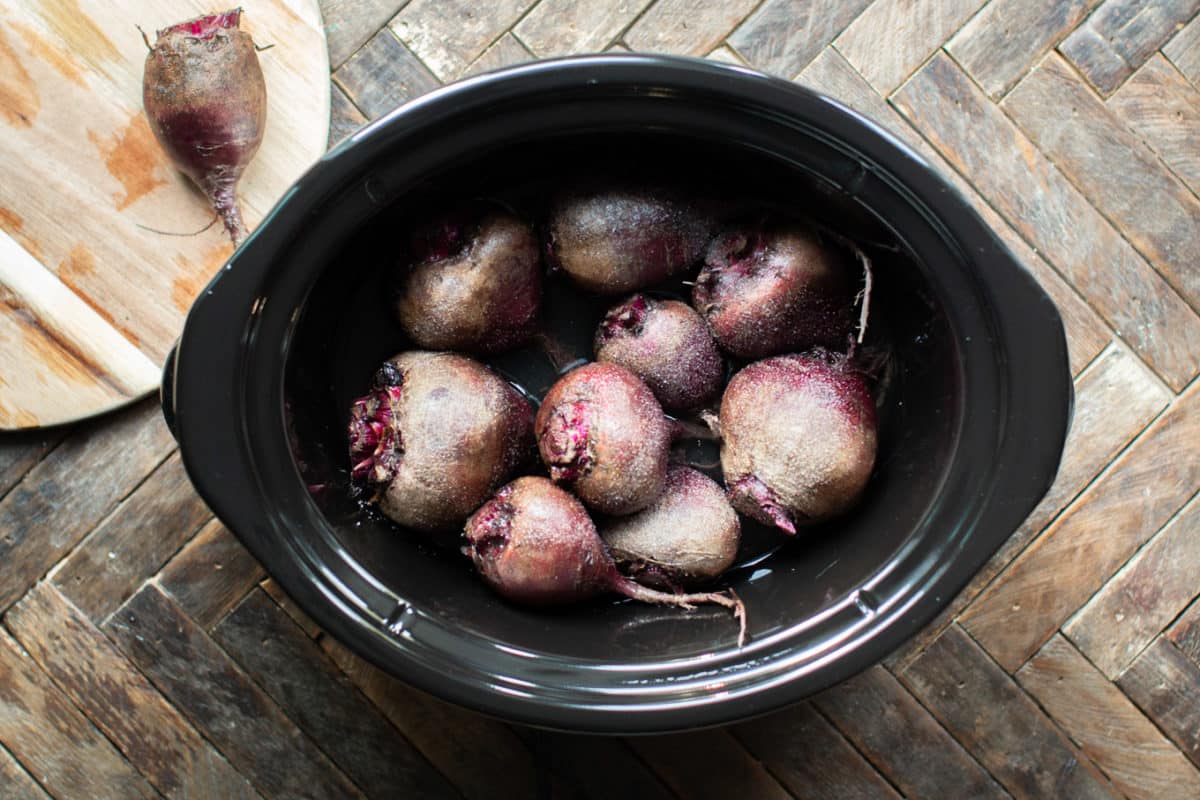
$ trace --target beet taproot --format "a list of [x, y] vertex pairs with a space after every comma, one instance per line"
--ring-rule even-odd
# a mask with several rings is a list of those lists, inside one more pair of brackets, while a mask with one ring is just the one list
[[458, 350], [484, 354], [500, 353], [526, 342], [536, 331], [542, 292], [542, 275], [539, 246], [532, 227], [507, 210], [487, 203], [453, 210], [418, 226], [412, 237], [412, 261], [400, 267], [395, 306], [396, 317], [407, 336], [420, 347], [437, 350]]
[[457, 354], [409, 351], [388, 360], [377, 372], [371, 392], [353, 402], [349, 425], [351, 478], [371, 493], [381, 512], [398, 523], [420, 531], [450, 530], [456, 528], [498, 488], [533, 458], [532, 406], [514, 387], [481, 363]]
[[672, 432], [661, 406], [647, 386], [628, 369], [611, 363], [588, 363], [573, 370], [558, 380], [546, 394], [535, 420], [535, 434], [541, 455], [554, 481], [570, 488], [590, 508], [606, 514], [630, 514], [647, 506], [661, 493], [666, 475]]
[[262, 142], [267, 110], [265, 82], [252, 37], [240, 30], [241, 8], [220, 13], [202, 16], [159, 30], [144, 67], [143, 102], [150, 127], [175, 166], [199, 186], [221, 219], [235, 246], [240, 245], [248, 235], [237, 196], [237, 184]]
[[532, 606], [553, 606], [583, 601], [604, 593], [616, 593], [643, 602], [690, 608], [698, 604], [717, 604], [732, 610], [739, 622], [739, 647], [745, 640], [745, 609], [733, 591], [684, 594], [658, 591], [620, 573], [580, 501], [544, 477], [521, 477], [503, 487], [468, 519], [464, 527], [465, 551], [486, 583], [509, 601]]
[[672, 465], [668, 471], [664, 491], [650, 506], [635, 514], [614, 519], [602, 528], [601, 535], [620, 571], [643, 584], [664, 589], [674, 589], [708, 582], [718, 577], [734, 563], [740, 540], [740, 522], [722, 487], [706, 475], [688, 466]]
[[609, 310], [593, 336], [596, 361], [613, 363], [627, 368], [643, 380], [666, 411], [687, 413], [705, 407], [718, 397], [725, 374], [725, 367], [720, 353], [703, 319], [687, 304], [674, 300], [661, 300], [639, 293]]
[[643, 289], [700, 263], [714, 226], [711, 214], [679, 192], [663, 189], [612, 186], [607, 188], [570, 192], [558, 197], [553, 203], [546, 226], [544, 245], [547, 262], [551, 267], [560, 268], [585, 289], [603, 294], [617, 294]]
[[847, 511], [861, 496], [874, 467], [877, 445], [876, 411], [867, 382], [846, 355], [820, 351], [780, 356], [756, 362], [736, 373], [723, 394], [719, 416], [722, 470], [731, 502], [738, 511], [794, 535], [796, 527], [821, 521]]
[[708, 323], [715, 339], [722, 349], [742, 359], [754, 359], [816, 347], [839, 348], [848, 344], [854, 328], [855, 277], [846, 252], [820, 239], [810, 227], [792, 221], [763, 221], [731, 227], [718, 235], [707, 249], [704, 265], [693, 288], [692, 302]]

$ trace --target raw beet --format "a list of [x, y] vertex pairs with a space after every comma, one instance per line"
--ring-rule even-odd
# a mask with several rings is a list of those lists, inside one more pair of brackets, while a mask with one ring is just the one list
[[266, 118], [266, 87], [252, 37], [239, 29], [241, 8], [222, 13], [199, 17], [158, 31], [155, 43], [145, 62], [142, 99], [152, 131], [174, 164], [200, 187], [218, 213], [235, 245], [240, 245], [248, 234], [236, 195], [237, 183], [261, 144]]
[[663, 493], [649, 507], [632, 515], [616, 519], [602, 529], [602, 537], [620, 571], [641, 583], [665, 589], [674, 589], [715, 579], [731, 566], [736, 556], [740, 540], [740, 522], [722, 488], [706, 475], [690, 467], [677, 465], [669, 469]]
[[566, 484], [592, 509], [609, 514], [629, 514], [646, 507], [661, 493], [665, 479], [672, 431], [659, 404], [647, 386], [632, 372], [616, 364], [590, 363], [575, 369], [557, 381], [546, 395], [537, 414], [535, 429], [539, 450], [554, 482]]
[[854, 325], [855, 278], [845, 251], [820, 241], [815, 233], [799, 223], [774, 221], [734, 226], [716, 237], [707, 250], [705, 264], [692, 291], [693, 304], [705, 318], [721, 348], [740, 358], [751, 359], [808, 349], [815, 346], [837, 348], [847, 345]]
[[697, 204], [674, 191], [645, 188], [608, 188], [603, 190], [574, 192], [557, 198], [552, 207], [546, 227], [545, 248], [548, 264], [565, 271], [584, 288], [603, 294], [615, 294], [643, 289], [700, 262], [714, 226], [711, 216]]
[[673, 300], [661, 300], [637, 294], [611, 309], [599, 325], [594, 338], [595, 360], [625, 366], [645, 382], [665, 409], [676, 412], [687, 412], [702, 408], [718, 397], [725, 372], [723, 360], [703, 319], [687, 304]]
[[528, 401], [503, 379], [479, 362], [454, 353], [404, 352], [387, 361], [376, 374], [373, 391], [353, 402], [349, 427], [351, 475], [356, 484], [374, 490], [373, 498], [383, 513], [400, 524], [422, 531], [453, 529], [533, 456], [532, 409]]
[[538, 243], [531, 227], [511, 213], [498, 207], [480, 205], [453, 211], [423, 225], [414, 233], [412, 247], [413, 261], [401, 267], [395, 306], [396, 317], [407, 336], [421, 347], [440, 350], [462, 350], [484, 354], [500, 352], [522, 344], [535, 332], [542, 293], [542, 278]]
[[876, 410], [866, 382], [847, 357], [819, 350], [808, 354], [781, 356], [753, 363], [734, 375], [722, 398], [719, 421], [722, 438], [721, 463], [731, 502], [738, 511], [794, 535], [796, 527], [832, 517], [849, 509], [860, 498], [874, 466], [877, 445]]
[[739, 646], [745, 641], [745, 609], [732, 591], [725, 593], [674, 594], [653, 590], [619, 573], [585, 508], [576, 498], [542, 477], [522, 477], [503, 487], [467, 520], [464, 531], [467, 542], [464, 551], [471, 557], [480, 575], [495, 591], [513, 602], [537, 606], [559, 605], [582, 601], [606, 592], [618, 593], [639, 601], [690, 608], [696, 604], [717, 604], [732, 609], [740, 623]]

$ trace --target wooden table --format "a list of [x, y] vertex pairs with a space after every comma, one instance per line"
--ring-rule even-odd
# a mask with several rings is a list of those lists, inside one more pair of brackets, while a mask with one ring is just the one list
[[828, 92], [884, 124], [920, 151], [967, 195], [1063, 309], [1076, 376], [1076, 417], [1060, 476], [1046, 500], [935, 624], [887, 662], [812, 700], [755, 722], [696, 733], [631, 739], [566, 736], [510, 726], [435, 700], [371, 669], [304, 618], [193, 493], [153, 401], [83, 426], [0, 437], [0, 795], [6, 798], [257, 797], [863, 797], [1200, 797], [1200, 385], [1200, 21], [1198, 0], [611, 0], [410, 0], [327, 0], [324, 6], [334, 73], [334, 140], [399, 103], [466, 73], [560, 53], [622, 49], [671, 51], [748, 64]]

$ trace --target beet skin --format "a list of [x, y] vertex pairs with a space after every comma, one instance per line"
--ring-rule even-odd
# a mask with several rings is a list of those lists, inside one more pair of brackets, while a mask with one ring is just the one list
[[523, 344], [536, 330], [542, 292], [542, 273], [538, 243], [531, 227], [506, 210], [492, 205], [454, 211], [420, 227], [413, 238], [413, 262], [402, 267], [395, 305], [396, 316], [405, 334], [419, 346], [435, 350], [457, 350], [485, 354], [501, 352]]
[[793, 534], [798, 526], [820, 521], [848, 510], [860, 498], [874, 466], [877, 443], [875, 407], [866, 383], [845, 356], [816, 351], [808, 354], [779, 356], [751, 364], [733, 376], [722, 398], [719, 420], [722, 438], [721, 463], [730, 499], [737, 511]]
[[717, 578], [734, 563], [740, 540], [740, 522], [722, 488], [713, 480], [691, 467], [678, 465], [670, 467], [663, 492], [650, 506], [635, 514], [615, 519], [603, 529], [602, 536], [621, 572], [644, 584], [666, 589], [707, 582]]
[[584, 288], [602, 294], [616, 294], [638, 290], [659, 282], [700, 262], [712, 231], [711, 216], [696, 204], [674, 191], [612, 187], [596, 191], [580, 191], [561, 196], [554, 202], [546, 228], [545, 249], [549, 265], [562, 269]]
[[455, 529], [522, 465], [533, 459], [532, 409], [528, 401], [498, 375], [479, 362], [456, 354], [413, 351], [400, 354], [385, 363], [376, 374], [373, 391], [353, 403], [349, 428], [352, 480], [372, 491], [381, 511], [394, 521], [420, 531]]
[[847, 345], [853, 329], [855, 285], [845, 252], [819, 240], [814, 232], [797, 223], [769, 222], [735, 226], [717, 236], [707, 250], [705, 265], [699, 275], [692, 294], [693, 305], [705, 317], [720, 348], [742, 359], [754, 359], [821, 346], [835, 349]]
[[615, 364], [589, 363], [569, 372], [551, 387], [538, 411], [535, 426], [538, 447], [554, 481], [568, 486], [588, 507], [606, 514], [628, 514], [646, 507], [660, 494], [665, 480], [672, 431], [659, 404], [647, 386], [633, 372]]
[[703, 319], [687, 304], [674, 300], [659, 300], [643, 294], [637, 294], [611, 309], [599, 325], [594, 338], [594, 348], [597, 361], [614, 363], [625, 367], [640, 377], [654, 393], [664, 409], [674, 412], [691, 412], [706, 406], [718, 397], [725, 374], [725, 366], [720, 353]]

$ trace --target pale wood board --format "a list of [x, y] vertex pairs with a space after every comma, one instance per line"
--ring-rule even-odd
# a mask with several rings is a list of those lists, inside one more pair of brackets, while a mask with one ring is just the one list
[[[183, 233], [201, 229], [213, 216], [205, 199], [171, 164], [153, 136], [142, 108], [142, 78], [147, 49], [136, 26], [149, 32], [215, 10], [200, 0], [0, 0], [0, 171], [0, 431], [61, 424], [104, 412], [158, 389], [161, 362], [180, 333], [189, 306], [233, 252], [220, 224], [192, 237], [170, 236], [144, 229]], [[329, 63], [317, 0], [245, 0], [241, 27], [266, 49], [259, 56], [267, 86], [268, 112], [263, 144], [239, 186], [247, 224], [253, 229], [294, 181], [326, 150], [330, 103]]]

